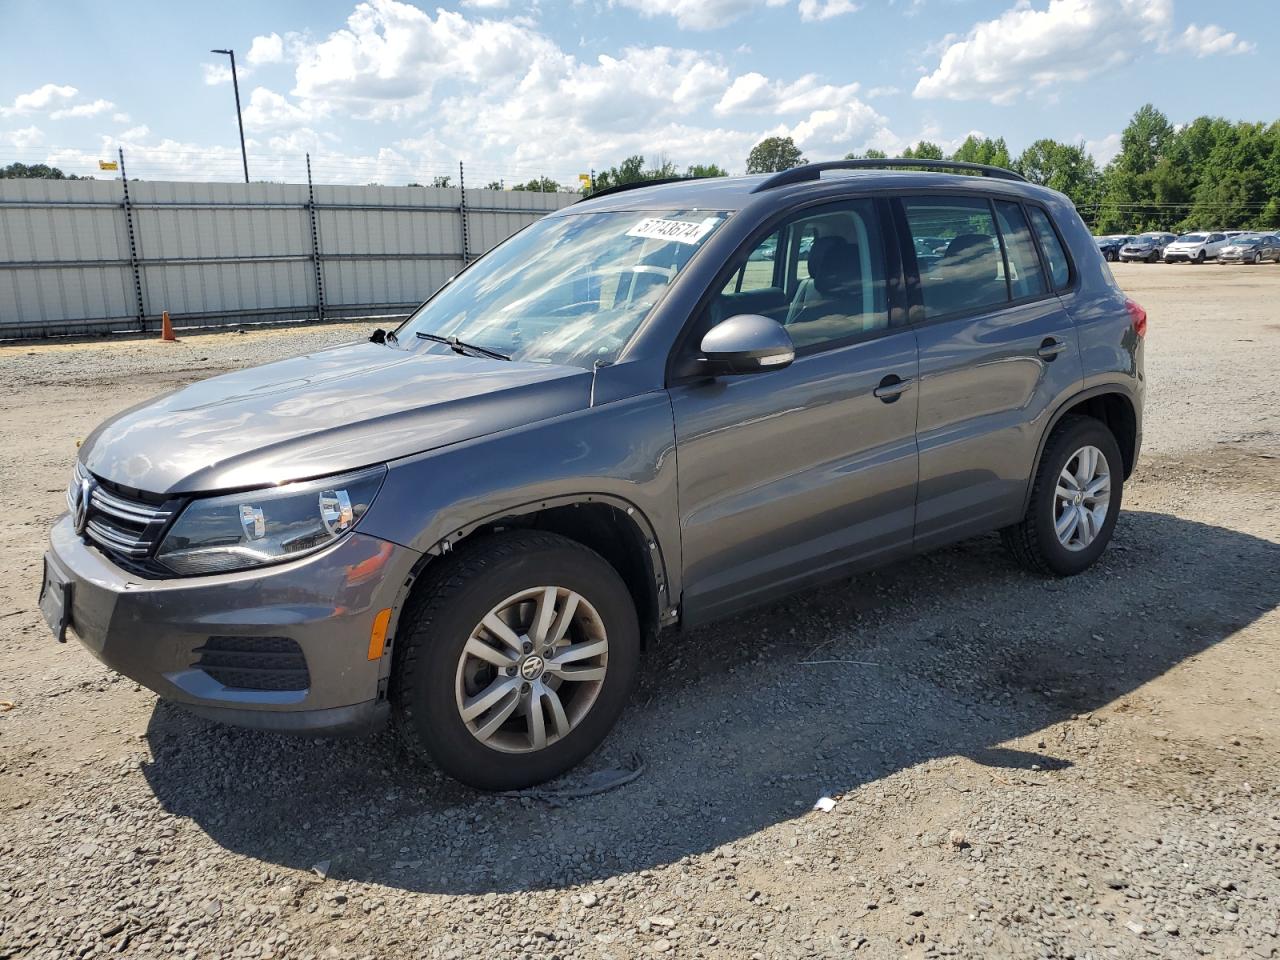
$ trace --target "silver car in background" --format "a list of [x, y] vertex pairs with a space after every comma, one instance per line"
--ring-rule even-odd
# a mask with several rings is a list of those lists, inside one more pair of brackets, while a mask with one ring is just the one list
[[1242, 263], [1257, 264], [1263, 262], [1280, 262], [1280, 238], [1272, 234], [1246, 233], [1230, 239], [1227, 245], [1220, 250], [1218, 258], [1219, 263]]
[[1131, 238], [1120, 250], [1118, 259], [1122, 262], [1131, 262], [1138, 261], [1150, 263], [1160, 262], [1166, 248], [1176, 238], [1173, 234], [1154, 231]]

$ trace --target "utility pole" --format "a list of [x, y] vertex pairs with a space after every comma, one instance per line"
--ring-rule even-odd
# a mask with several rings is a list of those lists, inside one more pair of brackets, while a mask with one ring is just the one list
[[229, 49], [212, 49], [211, 53], [229, 55], [231, 68], [237, 115], [245, 183], [249, 183], [249, 177], [242, 117], [234, 50]]

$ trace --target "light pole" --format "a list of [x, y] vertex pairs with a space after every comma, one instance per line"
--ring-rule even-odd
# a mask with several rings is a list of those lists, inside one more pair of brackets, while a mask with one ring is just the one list
[[245, 182], [249, 184], [249, 178], [243, 126], [234, 51], [230, 49], [212, 49], [212, 53], [228, 55], [230, 59], [238, 122]]

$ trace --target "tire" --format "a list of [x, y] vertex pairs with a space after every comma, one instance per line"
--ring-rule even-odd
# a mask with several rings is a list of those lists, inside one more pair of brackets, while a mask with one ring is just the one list
[[1251, 257], [1249, 261], [1250, 265], [1257, 265], [1259, 262], [1259, 255], [1255, 252]]
[[[1121, 505], [1123, 489], [1123, 463], [1117, 442], [1107, 426], [1092, 417], [1068, 416], [1055, 427], [1047, 442], [1038, 466], [1025, 516], [1021, 521], [1001, 531], [1002, 541], [1020, 564], [1035, 573], [1063, 577], [1079, 574], [1095, 563], [1110, 541]], [[1060, 475], [1075, 461], [1076, 453], [1087, 446], [1099, 451], [1109, 476], [1109, 492], [1104, 517], [1087, 545], [1068, 546], [1060, 539], [1056, 529], [1059, 512], [1058, 490]]]
[[1146, 262], [1149, 263], [1155, 263], [1159, 261], [1159, 253], [1153, 252], [1148, 258]]
[[[517, 531], [484, 537], [441, 560], [414, 588], [397, 640], [390, 689], [394, 727], [411, 754], [429, 760], [458, 781], [483, 790], [517, 790], [552, 779], [584, 760], [605, 738], [623, 710], [638, 673], [640, 634], [632, 596], [614, 568], [595, 552], [565, 537], [541, 532]], [[603, 673], [603, 679], [572, 680], [552, 673], [553, 656], [527, 642], [515, 665], [502, 668], [472, 654], [471, 639], [504, 653], [512, 649], [481, 623], [500, 609], [513, 622], [516, 615], [538, 616], [540, 598], [548, 586], [558, 589], [545, 632], [555, 634], [570, 592], [579, 598], [562, 644], [598, 647], [601, 631], [606, 642], [604, 658], [577, 659], [576, 668]], [[462, 710], [476, 708], [489, 691], [503, 692], [493, 707], [468, 720]], [[534, 624], [511, 630], [510, 644], [536, 636]], [[545, 746], [533, 748], [535, 726], [544, 730]], [[471, 725], [482, 728], [496, 724], [485, 740]], [[534, 723], [531, 702], [535, 695], [541, 724]], [[533, 660], [546, 667], [546, 672], [527, 672]]]
[[1204, 250], [1200, 250], [1197, 254], [1193, 262], [1198, 265], [1203, 265], [1206, 260], [1206, 255]]

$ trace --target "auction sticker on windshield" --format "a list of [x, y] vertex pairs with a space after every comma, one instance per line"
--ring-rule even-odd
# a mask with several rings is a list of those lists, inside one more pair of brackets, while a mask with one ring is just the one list
[[655, 218], [646, 218], [626, 232], [627, 236], [649, 239], [658, 239], [690, 244], [696, 244], [722, 221], [719, 217], [711, 217], [698, 222], [692, 222]]

